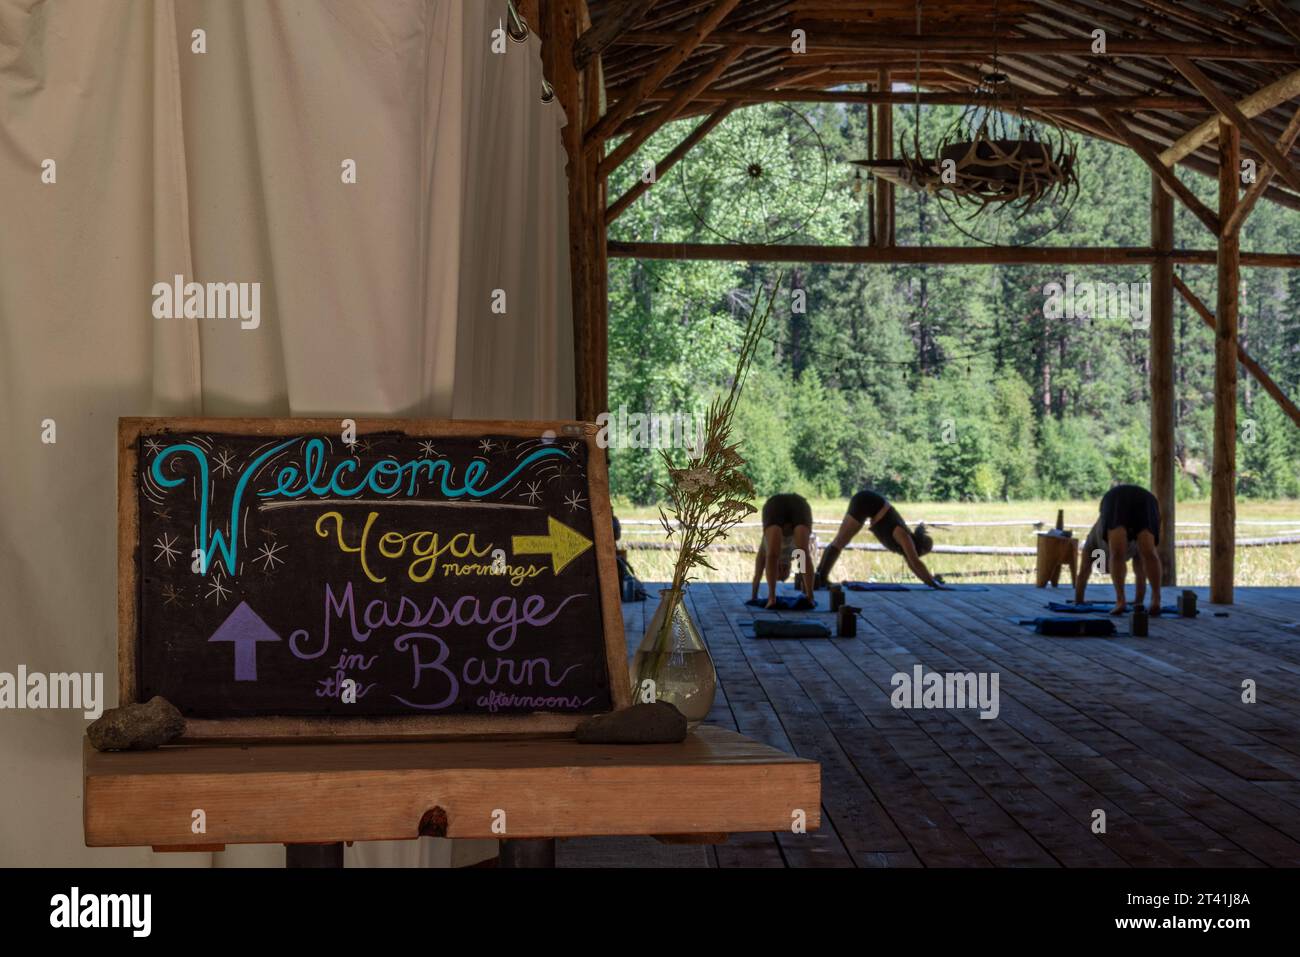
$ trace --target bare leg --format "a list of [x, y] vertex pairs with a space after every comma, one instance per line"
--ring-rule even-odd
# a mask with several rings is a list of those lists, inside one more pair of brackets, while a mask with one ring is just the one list
[[776, 524], [764, 529], [764, 534], [766, 558], [765, 574], [768, 590], [766, 608], [774, 608], [776, 604], [777, 575], [782, 543], [782, 528]]
[[1125, 584], [1127, 563], [1125, 558], [1128, 542], [1126, 529], [1119, 527], [1110, 530], [1108, 534], [1109, 557], [1111, 576], [1117, 596], [1116, 604], [1111, 612], [1112, 616], [1122, 614], [1126, 611]]
[[810, 550], [811, 528], [806, 525], [799, 525], [795, 527], [793, 536], [794, 548], [803, 552], [803, 571], [798, 576], [797, 584], [804, 592], [809, 601], [813, 601], [815, 571], [812, 565]]
[[846, 514], [832, 543], [824, 549], [816, 572], [815, 583], [825, 586], [829, 584], [828, 577], [834, 565], [840, 554], [862, 527], [862, 523], [858, 521], [850, 515]]
[[1161, 604], [1161, 590], [1163, 570], [1154, 537], [1150, 531], [1145, 529], [1138, 534], [1137, 540], [1139, 551], [1151, 590], [1151, 601], [1149, 609], [1151, 615], [1158, 615]]

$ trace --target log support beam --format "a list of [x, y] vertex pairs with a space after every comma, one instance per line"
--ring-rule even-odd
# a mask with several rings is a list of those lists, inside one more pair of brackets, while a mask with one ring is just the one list
[[574, 45], [574, 65], [579, 70], [584, 69], [593, 58], [598, 56], [624, 32], [636, 25], [655, 2], [655, 0], [626, 0], [622, 4], [610, 5], [606, 14], [590, 29], [585, 30]]
[[1175, 513], [1176, 509], [1175, 398], [1173, 301], [1173, 263], [1169, 255], [1173, 248], [1174, 214], [1172, 195], [1162, 187], [1163, 179], [1153, 166], [1151, 182], [1151, 245], [1161, 255], [1151, 266], [1149, 350], [1150, 398], [1150, 485], [1160, 507], [1159, 551], [1162, 568], [1162, 584], [1172, 586], [1177, 583], [1175, 543]]
[[[1270, 375], [1237, 343], [1237, 357], [1240, 364], [1260, 385], [1263, 390], [1276, 402], [1282, 411], [1300, 428], [1300, 406], [1290, 399]], [[1173, 285], [1181, 296], [1211, 330], [1216, 329], [1216, 319], [1214, 313], [1186, 284], [1175, 272], [1173, 276]]]
[[[1162, 257], [1151, 247], [945, 246], [897, 246], [893, 247], [739, 243], [676, 243], [611, 241], [607, 247], [611, 257], [688, 261], [910, 264], [928, 265], [979, 264], [1102, 265], [1149, 265]], [[1269, 268], [1300, 268], [1300, 253], [1242, 253], [1239, 260], [1242, 266]], [[1174, 249], [1168, 256], [1175, 264], [1213, 265], [1217, 262], [1217, 250]]]
[[603, 180], [637, 150], [643, 143], [666, 123], [672, 120], [695, 98], [697, 94], [715, 80], [737, 59], [742, 51], [738, 49], [725, 51], [718, 56], [710, 69], [682, 87], [665, 105], [643, 120], [641, 124], [613, 149], [599, 165], [598, 174]]
[[1153, 173], [1153, 188], [1163, 192], [1167, 191], [1178, 197], [1187, 209], [1193, 213], [1216, 238], [1221, 231], [1219, 219], [1177, 176], [1174, 170], [1160, 161], [1151, 143], [1136, 134], [1118, 114], [1107, 108], [1099, 112], [1113, 132], [1141, 158]]
[[[876, 246], [891, 247], [895, 244], [895, 185], [882, 177], [876, 176], [875, 181], [873, 236]], [[895, 148], [893, 141], [893, 103], [881, 103], [876, 106], [875, 127], [876, 144], [875, 155], [879, 160], [893, 157]], [[878, 75], [877, 91], [882, 92], [892, 91], [889, 70], [881, 69]]]
[[[1300, 191], [1300, 173], [1276, 147], [1273, 141], [1252, 122], [1231, 99], [1215, 86], [1195, 64], [1185, 56], [1171, 56], [1170, 61], [1215, 109], [1223, 120], [1230, 124], [1240, 136], [1246, 138], [1260, 155], [1293, 190]], [[1234, 177], [1240, 170], [1234, 165]], [[1240, 151], [1238, 146], [1234, 151], [1239, 156]], [[1220, 210], [1221, 219], [1225, 214]]]
[[644, 176], [638, 178], [635, 183], [606, 209], [604, 219], [606, 226], [625, 211], [628, 207], [645, 193], [701, 140], [736, 108], [737, 104], [725, 104], [696, 126], [678, 145], [656, 164], [654, 180], [648, 179]]
[[[822, 53], [834, 51], [952, 53], [991, 56], [995, 53], [1010, 56], [1018, 55], [1092, 57], [1092, 38], [1088, 36], [1065, 38], [966, 36], [938, 34], [891, 33], [882, 29], [870, 35], [839, 33], [827, 30], [807, 29], [809, 49]], [[1177, 39], [1112, 39], [1107, 40], [1106, 53], [1107, 57], [1133, 57], [1186, 56], [1204, 59], [1264, 62], [1300, 63], [1300, 48], [1286, 44], [1244, 44], [1192, 41]], [[714, 46], [760, 48], [788, 47], [791, 38], [788, 30], [760, 31], [714, 31], [703, 45]], [[634, 45], [668, 47], [680, 41], [685, 33], [677, 31], [629, 31], [621, 36], [619, 42]], [[799, 22], [792, 22], [790, 28], [800, 27]]]
[[[1240, 272], [1239, 238], [1237, 234], [1224, 234], [1219, 237], [1217, 261], [1217, 302], [1215, 332], [1215, 375], [1211, 497], [1210, 601], [1215, 603], [1232, 604], [1234, 595], [1238, 319]], [[1239, 128], [1222, 119], [1219, 134], [1219, 221], [1230, 219], [1239, 200]]]
[[589, 129], [585, 147], [589, 154], [640, 107], [646, 96], [659, 88], [663, 81], [695, 51], [737, 5], [740, 0], [715, 0], [689, 29], [679, 34], [670, 49], [660, 56], [636, 84], [601, 117]]
[[[1228, 233], [1237, 234], [1257, 202], [1268, 188], [1276, 172], [1272, 166], [1268, 166], [1258, 171], [1256, 181], [1250, 185], [1231, 215], [1223, 224], [1223, 230]], [[1300, 132], [1300, 107], [1291, 118], [1287, 127], [1276, 145], [1277, 150], [1285, 156], [1290, 150]]]
[[605, 190], [597, 173], [604, 142], [588, 143], [582, 131], [598, 121], [601, 103], [600, 58], [592, 58], [582, 71], [575, 66], [575, 45], [583, 30], [590, 27], [583, 0], [542, 0], [541, 18], [544, 25], [543, 67], [567, 122], [560, 132], [567, 157], [569, 239], [575, 386], [575, 417], [591, 422], [608, 406], [607, 249], [604, 221]]

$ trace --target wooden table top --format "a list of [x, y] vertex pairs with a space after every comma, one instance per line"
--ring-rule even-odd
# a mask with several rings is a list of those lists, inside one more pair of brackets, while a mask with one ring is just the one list
[[[677, 835], [788, 830], [799, 816], [809, 831], [820, 825], [820, 766], [727, 730], [703, 725], [678, 745], [582, 745], [571, 738], [375, 743], [337, 743], [168, 746], [155, 751], [99, 753], [83, 742], [84, 822], [86, 846], [138, 846], [173, 847], [251, 843], [308, 843], [415, 838], [424, 815], [437, 806], [445, 812], [447, 838], [538, 838], [628, 834]], [[196, 809], [204, 812], [206, 832], [192, 831]]]

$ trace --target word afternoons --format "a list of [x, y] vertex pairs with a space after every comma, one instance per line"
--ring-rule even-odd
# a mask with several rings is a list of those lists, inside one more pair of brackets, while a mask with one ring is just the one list
[[920, 664], [914, 666], [912, 674], [895, 673], [890, 680], [894, 690], [891, 695], [891, 705], [896, 709], [964, 709], [978, 706], [981, 710], [979, 717], [986, 720], [995, 719], [1000, 711], [999, 698], [999, 673], [924, 673]]
[[29, 673], [25, 665], [19, 665], [17, 673], [0, 672], [0, 709], [82, 709], [85, 718], [94, 720], [101, 716], [103, 709], [103, 673], [53, 673], [48, 675], [37, 672]]
[[136, 938], [148, 937], [151, 932], [151, 894], [81, 894], [78, 887], [73, 886], [68, 894], [56, 894], [51, 899], [50, 925], [54, 928], [130, 928]]
[[172, 285], [161, 281], [154, 284], [151, 291], [154, 298], [152, 313], [155, 318], [162, 319], [197, 318], [202, 319], [241, 319], [240, 326], [244, 330], [257, 329], [260, 324], [260, 282], [210, 282], [202, 284], [195, 282], [185, 283], [183, 275], [175, 274]]

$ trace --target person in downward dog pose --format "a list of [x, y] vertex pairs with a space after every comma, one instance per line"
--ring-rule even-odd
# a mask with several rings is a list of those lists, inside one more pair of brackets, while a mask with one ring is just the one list
[[763, 529], [762, 538], [757, 553], [753, 578], [751, 600], [757, 600], [760, 580], [765, 576], [768, 584], [766, 608], [776, 608], [776, 582], [788, 579], [798, 549], [799, 567], [796, 582], [809, 601], [813, 601], [812, 529], [813, 519], [810, 505], [802, 496], [792, 493], [782, 493], [770, 497], [765, 503], [761, 512]]
[[815, 577], [815, 585], [819, 588], [829, 585], [829, 575], [840, 554], [865, 524], [886, 549], [902, 556], [911, 572], [926, 585], [937, 588], [942, 587], [942, 581], [931, 574], [921, 557], [932, 551], [933, 541], [922, 522], [913, 530], [907, 526], [898, 512], [882, 495], [871, 489], [863, 489], [853, 496], [834, 540], [823, 552]]
[[1125, 585], [1126, 563], [1132, 560], [1135, 577], [1135, 603], [1142, 604], [1148, 580], [1152, 591], [1149, 615], [1159, 616], [1163, 569], [1158, 552], [1160, 518], [1158, 501], [1151, 492], [1137, 485], [1116, 485], [1101, 498], [1098, 518], [1084, 542], [1080, 570], [1075, 581], [1075, 602], [1083, 603], [1087, 584], [1098, 557], [1109, 572], [1116, 591], [1116, 603], [1110, 614], [1119, 615], [1126, 611]]

